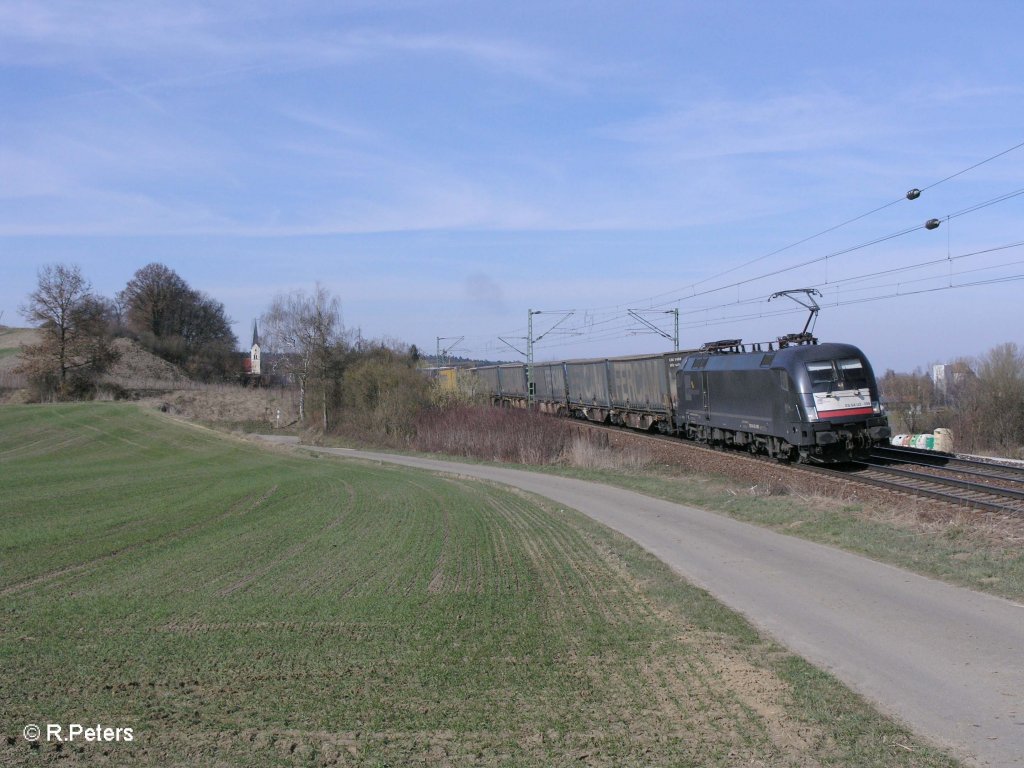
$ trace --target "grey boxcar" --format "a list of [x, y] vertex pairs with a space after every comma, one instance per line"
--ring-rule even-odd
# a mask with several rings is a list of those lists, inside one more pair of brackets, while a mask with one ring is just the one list
[[473, 369], [476, 375], [482, 380], [485, 390], [490, 394], [493, 403], [500, 397], [500, 393], [498, 373], [498, 366], [492, 366], [478, 367]]
[[606, 361], [608, 374], [612, 422], [640, 429], [649, 429], [658, 424], [660, 431], [669, 432], [673, 430], [672, 418], [676, 389], [675, 374], [683, 353], [672, 353], [610, 358]]
[[504, 403], [518, 407], [526, 407], [528, 400], [526, 374], [526, 367], [524, 363], [500, 365], [498, 369], [499, 387], [501, 392], [501, 396]]
[[586, 360], [566, 361], [565, 371], [568, 394], [569, 409], [573, 414], [593, 421], [604, 422], [609, 420], [611, 408], [608, 377], [607, 360]]
[[535, 387], [535, 399], [541, 412], [563, 415], [567, 413], [567, 403], [568, 395], [566, 386], [565, 367], [563, 362], [548, 362], [534, 365], [533, 375]]

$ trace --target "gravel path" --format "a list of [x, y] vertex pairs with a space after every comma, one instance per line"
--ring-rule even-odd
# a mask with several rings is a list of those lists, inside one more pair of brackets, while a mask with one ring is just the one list
[[980, 766], [1024, 766], [1024, 605], [955, 587], [835, 549], [780, 534], [714, 514], [603, 485], [519, 470], [336, 448], [308, 448], [338, 456], [386, 462], [499, 482], [538, 494], [578, 510], [632, 538], [689, 580], [705, 589], [797, 653], [830, 672], [918, 732]]

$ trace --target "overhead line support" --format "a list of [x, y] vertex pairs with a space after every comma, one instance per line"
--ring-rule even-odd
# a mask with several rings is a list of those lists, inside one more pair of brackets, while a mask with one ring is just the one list
[[[679, 351], [679, 308], [668, 310], [639, 310], [627, 309], [629, 315], [640, 322], [649, 329], [665, 338], [673, 340], [673, 347], [674, 351]], [[654, 312], [660, 314], [670, 314], [674, 315], [674, 334], [671, 336], [665, 331], [658, 327], [653, 323], [641, 316], [640, 312]]]
[[[453, 351], [456, 346], [464, 340], [464, 336], [458, 337], [436, 337], [437, 344], [435, 362], [436, 368], [444, 367], [443, 361], [448, 359], [449, 354]], [[451, 341], [453, 342], [442, 350], [441, 341]]]
[[[544, 338], [575, 313], [575, 310], [563, 311], [545, 311], [528, 309], [528, 328], [526, 361], [527, 383], [527, 393], [528, 405], [532, 408], [535, 401], [535, 384], [533, 371], [534, 365], [534, 344]], [[533, 316], [542, 313], [563, 315], [546, 331], [534, 339], [533, 322]], [[569, 332], [577, 335], [579, 332]]]

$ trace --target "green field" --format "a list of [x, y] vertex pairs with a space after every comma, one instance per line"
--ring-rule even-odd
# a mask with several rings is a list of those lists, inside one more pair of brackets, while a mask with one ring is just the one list
[[[748, 625], [629, 542], [576, 514], [498, 487], [392, 467], [276, 453], [119, 404], [0, 407], [0, 671], [0, 765], [23, 765], [557, 765], [951, 765], [955, 764], [876, 713], [834, 681], [756, 634]], [[132, 742], [29, 743], [21, 734], [26, 723], [131, 727]]]

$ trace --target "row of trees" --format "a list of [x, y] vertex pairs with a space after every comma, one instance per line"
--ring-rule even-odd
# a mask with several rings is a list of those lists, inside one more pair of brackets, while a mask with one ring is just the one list
[[366, 342], [359, 333], [347, 333], [342, 323], [339, 300], [318, 284], [310, 295], [301, 290], [277, 296], [259, 322], [262, 329], [263, 364], [270, 372], [287, 376], [298, 389], [298, 418], [300, 423], [314, 425], [326, 432], [330, 430], [387, 439], [407, 436], [418, 413], [429, 403], [430, 390], [428, 381], [416, 371], [417, 349], [392, 342]]
[[959, 360], [946, 367], [952, 372], [938, 386], [931, 376], [919, 370], [908, 374], [898, 374], [890, 370], [878, 380], [893, 428], [906, 432], [929, 432], [940, 426], [953, 429], [957, 450], [994, 452], [1008, 456], [1018, 455], [1024, 448], [1024, 351], [1012, 342], [996, 346], [974, 361]]
[[237, 368], [236, 341], [222, 303], [191, 287], [171, 269], [156, 263], [140, 268], [113, 299], [98, 295], [77, 266], [57, 264], [39, 269], [37, 286], [20, 310], [25, 319], [41, 332], [40, 342], [22, 347], [20, 371], [27, 375], [41, 397], [71, 398], [85, 396], [94, 390], [99, 379], [118, 358], [113, 340], [120, 336], [133, 337], [151, 352], [182, 367], [192, 376], [206, 381], [232, 373]]

